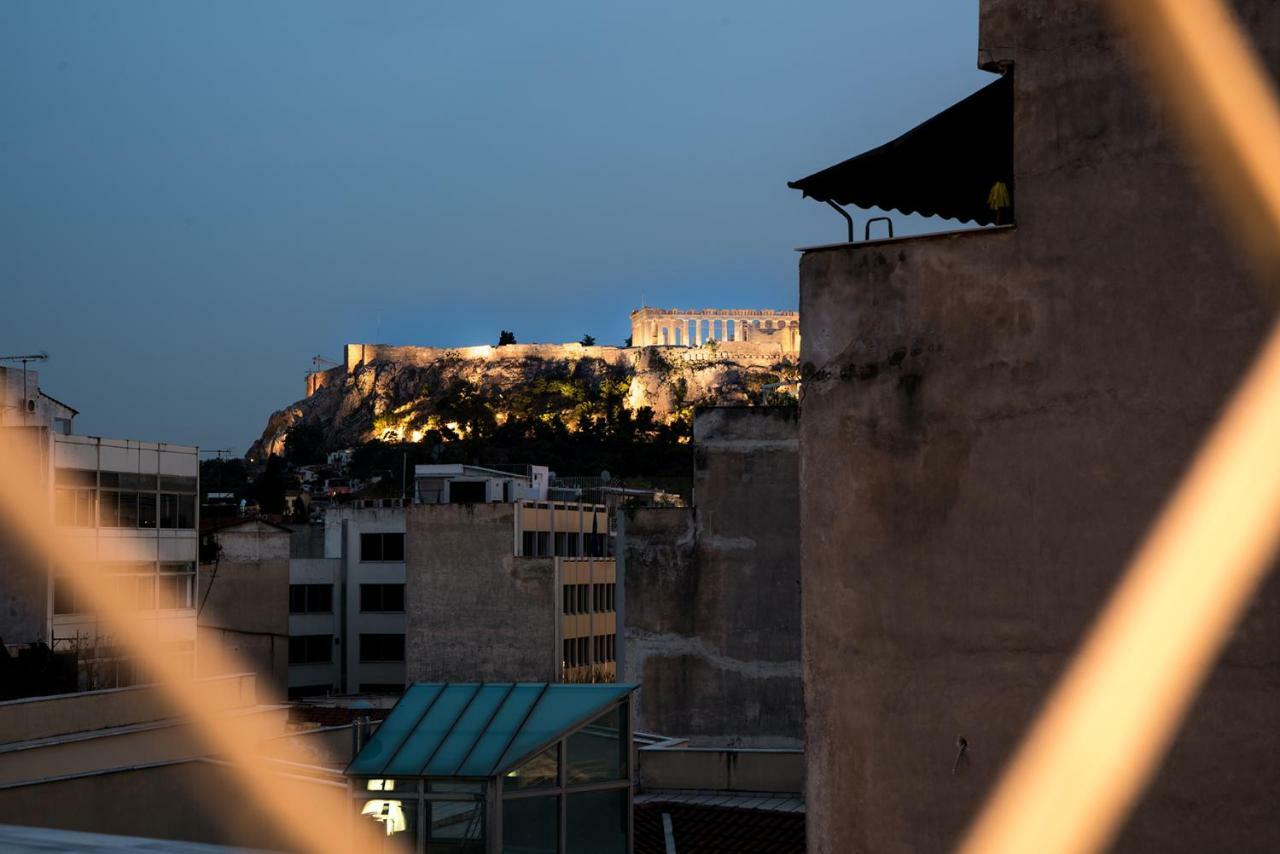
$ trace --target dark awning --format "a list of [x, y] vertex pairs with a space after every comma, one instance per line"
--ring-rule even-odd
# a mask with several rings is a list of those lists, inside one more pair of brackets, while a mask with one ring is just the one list
[[[994, 184], [1001, 181], [1007, 189], [1011, 206], [1013, 188], [1012, 171], [1013, 112], [1011, 75], [1006, 75], [888, 143], [787, 185], [819, 201], [942, 217], [995, 225], [998, 215], [989, 202]], [[1001, 223], [1012, 222], [1012, 211], [1007, 206], [998, 218]]]

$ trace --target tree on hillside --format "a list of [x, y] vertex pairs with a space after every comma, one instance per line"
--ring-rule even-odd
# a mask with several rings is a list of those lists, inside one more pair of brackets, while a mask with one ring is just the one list
[[296, 424], [287, 431], [284, 443], [284, 460], [295, 466], [310, 465], [324, 462], [326, 457], [325, 448], [326, 439], [324, 429], [318, 425]]
[[516, 344], [517, 341], [513, 332], [504, 329], [500, 331], [500, 334], [497, 346], [501, 347], [502, 346]]
[[596, 342], [595, 337], [588, 334], [585, 334], [579, 343], [584, 347], [595, 346]]

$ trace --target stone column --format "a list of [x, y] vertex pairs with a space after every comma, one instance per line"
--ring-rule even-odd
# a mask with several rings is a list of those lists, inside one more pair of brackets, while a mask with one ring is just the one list
[[703, 318], [700, 316], [695, 318], [695, 345], [700, 347], [703, 343]]

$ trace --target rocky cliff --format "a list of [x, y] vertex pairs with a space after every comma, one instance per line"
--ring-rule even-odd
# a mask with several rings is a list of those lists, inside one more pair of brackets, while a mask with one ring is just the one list
[[584, 348], [577, 345], [548, 345], [432, 351], [425, 348], [370, 349], [367, 345], [348, 345], [348, 363], [308, 378], [309, 396], [271, 415], [260, 439], [248, 450], [251, 460], [282, 452], [287, 431], [299, 424], [322, 427], [329, 448], [349, 447], [372, 439], [442, 443], [546, 425], [573, 432], [606, 430], [625, 422], [630, 429], [687, 424], [694, 406], [789, 402], [794, 386], [778, 389], [771, 386], [799, 377], [794, 365], [766, 352], [720, 349], [713, 343], [704, 347]]

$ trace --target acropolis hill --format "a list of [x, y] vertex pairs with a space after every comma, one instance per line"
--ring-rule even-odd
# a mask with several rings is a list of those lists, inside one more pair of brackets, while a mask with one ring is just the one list
[[631, 312], [631, 346], [585, 346], [581, 343], [485, 345], [451, 348], [355, 343], [345, 344], [342, 364], [306, 375], [306, 398], [272, 415], [262, 436], [249, 451], [250, 458], [282, 452], [285, 435], [294, 424], [320, 425], [334, 448], [371, 440], [416, 441], [438, 437], [445, 441], [504, 424], [513, 417], [559, 420], [571, 433], [606, 417], [611, 404], [666, 425], [687, 418], [694, 406], [705, 404], [749, 404], [787, 399], [795, 386], [776, 386], [796, 379], [800, 337], [798, 312], [767, 310], [693, 310], [644, 308]]

